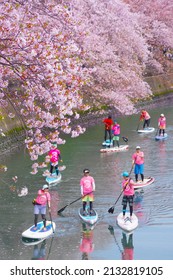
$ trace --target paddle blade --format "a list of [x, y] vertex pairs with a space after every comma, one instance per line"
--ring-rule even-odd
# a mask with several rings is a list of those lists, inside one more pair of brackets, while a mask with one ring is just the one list
[[114, 206], [112, 206], [109, 210], [108, 208], [108, 213], [109, 213], [113, 214], [114, 212]]
[[123, 136], [122, 135], [122, 140], [123, 138], [124, 142], [128, 142], [128, 138]]
[[63, 212], [68, 205], [65, 206], [59, 210], [58, 209], [57, 214], [59, 214]]

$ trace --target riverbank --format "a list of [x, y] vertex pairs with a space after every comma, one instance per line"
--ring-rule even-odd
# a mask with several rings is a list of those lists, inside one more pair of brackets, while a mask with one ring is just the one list
[[[0, 135], [0, 148], [1, 156], [2, 156], [17, 149], [23, 148], [25, 135], [24, 131], [23, 131], [21, 126], [17, 126], [16, 128], [13, 128], [8, 131], [8, 127], [6, 124], [6, 129], [7, 135], [5, 136]], [[81, 114], [80, 118], [74, 122], [74, 126], [75, 124], [79, 124], [82, 126], [87, 128], [101, 123], [103, 118], [110, 114], [115, 117], [123, 117], [123, 115], [115, 110], [111, 108], [108, 110], [103, 110], [86, 113]], [[173, 92], [162, 95], [157, 95], [151, 99], [149, 100], [144, 101], [144, 100], [137, 103], [136, 102], [135, 108], [139, 111], [144, 108], [148, 110], [150, 110], [159, 107], [167, 106], [171, 104], [173, 104]]]

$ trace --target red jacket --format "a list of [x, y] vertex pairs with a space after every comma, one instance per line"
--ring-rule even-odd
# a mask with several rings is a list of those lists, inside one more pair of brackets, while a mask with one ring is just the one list
[[113, 120], [109, 118], [107, 118], [103, 120], [104, 125], [105, 123], [105, 128], [106, 130], [110, 130], [113, 124]]

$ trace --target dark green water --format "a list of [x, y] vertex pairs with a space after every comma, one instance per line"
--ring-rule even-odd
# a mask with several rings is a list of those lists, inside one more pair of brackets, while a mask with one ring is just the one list
[[[44, 183], [45, 178], [39, 173], [31, 175], [31, 162], [22, 149], [5, 157], [4, 162], [8, 167], [8, 172], [1, 174], [0, 187], [0, 204], [1, 218], [0, 241], [0, 259], [14, 259], [19, 260], [37, 258], [60, 260], [73, 260], [88, 259], [99, 260], [122, 259], [122, 252], [130, 246], [132, 259], [141, 260], [159, 259], [168, 260], [173, 259], [173, 245], [172, 241], [173, 221], [173, 177], [172, 173], [173, 159], [173, 135], [172, 106], [149, 111], [152, 118], [151, 126], [157, 127], [157, 120], [161, 112], [167, 117], [167, 129], [168, 137], [166, 141], [156, 142], [154, 138], [156, 131], [147, 135], [140, 135], [136, 132], [139, 116], [127, 117], [119, 120], [121, 127], [121, 136], [128, 137], [129, 150], [124, 152], [105, 154], [101, 154], [100, 150], [104, 132], [102, 124], [89, 128], [85, 134], [75, 139], [68, 138], [66, 145], [60, 147], [64, 163], [68, 167], [62, 173], [62, 181], [56, 186], [52, 187], [50, 191], [52, 198], [52, 217], [56, 225], [55, 237], [47, 239], [44, 243], [37, 246], [27, 246], [21, 242], [21, 235], [23, 231], [33, 224], [33, 207], [31, 203], [38, 190]], [[133, 244], [125, 244], [122, 231], [116, 224], [116, 217], [121, 210], [121, 197], [116, 206], [113, 216], [106, 211], [113, 205], [120, 193], [121, 173], [125, 170], [130, 171], [131, 165], [131, 157], [135, 149], [136, 145], [140, 145], [145, 154], [145, 176], [155, 176], [155, 183], [149, 186], [141, 193], [135, 196], [134, 210], [139, 220], [139, 226], [133, 233]], [[81, 196], [79, 182], [82, 175], [82, 170], [87, 167], [91, 170], [91, 175], [95, 178], [96, 184], [95, 200], [94, 205], [99, 215], [99, 221], [91, 231], [85, 231], [78, 216], [78, 208], [82, 205], [79, 201], [66, 208], [61, 217], [57, 215], [57, 210]], [[25, 185], [28, 189], [28, 195], [19, 197], [18, 192]], [[15, 184], [11, 178], [16, 175], [20, 178]], [[114, 229], [114, 235], [111, 234], [108, 228], [111, 224]], [[122, 139], [121, 144], [125, 144]]]

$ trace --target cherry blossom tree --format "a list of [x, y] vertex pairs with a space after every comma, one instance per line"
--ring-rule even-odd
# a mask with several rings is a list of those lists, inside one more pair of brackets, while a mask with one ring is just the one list
[[[74, 129], [70, 126], [71, 118], [79, 118], [78, 110], [84, 110], [89, 107], [83, 105], [81, 90], [82, 86], [88, 82], [89, 76], [89, 71], [83, 67], [82, 56], [83, 58], [83, 51], [75, 40], [77, 32], [67, 7], [61, 4], [57, 4], [53, 1], [41, 1], [37, 0], [19, 1], [9, 1], [0, 2], [0, 16], [1, 20], [0, 35], [0, 90], [1, 106], [5, 107], [10, 103], [15, 113], [9, 113], [9, 117], [19, 116], [26, 132], [26, 138], [25, 142], [32, 160], [38, 160], [38, 157], [44, 155], [50, 148], [52, 141], [62, 145], [65, 141], [60, 136], [61, 132], [70, 134], [75, 137], [86, 130], [78, 126]], [[45, 163], [33, 163], [33, 173], [36, 173], [38, 167], [45, 167]], [[81, 32], [78, 37], [83, 36]], [[9, 84], [16, 85], [10, 87]]]
[[135, 112], [134, 107], [134, 99], [144, 98], [152, 93], [148, 85], [143, 79], [143, 73], [145, 69], [145, 63], [147, 62], [149, 54], [148, 47], [138, 20], [139, 19], [138, 14], [130, 12], [130, 8], [123, 1], [115, 0], [93, 0], [81, 1], [75, 0], [73, 1], [64, 1], [71, 6], [71, 10], [76, 19], [79, 23], [79, 29], [82, 33], [87, 31], [87, 35], [82, 43], [83, 47], [88, 50], [85, 55], [86, 61], [86, 65], [93, 68], [94, 71], [92, 75], [93, 87], [87, 88], [87, 92], [90, 92], [93, 102], [99, 104], [100, 102], [106, 104], [111, 105], [124, 114], [130, 114]]
[[64, 1], [69, 4], [73, 13], [80, 23], [79, 28], [83, 31], [87, 29], [88, 33], [84, 40], [83, 44], [88, 51], [86, 53], [88, 65], [94, 66], [95, 71], [93, 75], [94, 82], [93, 87], [89, 87], [92, 91], [91, 96], [95, 101], [102, 102], [113, 105], [117, 110], [121, 110], [125, 115], [134, 112], [134, 100], [140, 98], [144, 98], [151, 95], [151, 91], [144, 79], [146, 68], [156, 69], [157, 73], [163, 73], [163, 68], [162, 61], [158, 60], [155, 54], [155, 47], [160, 48], [164, 45], [169, 46], [173, 45], [172, 36], [173, 29], [172, 20], [173, 4], [167, 0], [156, 0], [152, 1], [138, 0], [89, 0], [83, 1], [75, 0], [73, 1]]
[[[61, 144], [65, 143], [62, 133], [70, 134], [74, 138], [86, 130], [78, 125], [72, 129], [71, 120], [79, 118], [79, 110], [85, 111], [90, 107], [104, 105], [111, 106], [125, 114], [136, 113], [134, 104], [136, 100], [148, 97], [152, 95], [150, 87], [144, 80], [144, 75], [147, 65], [154, 66], [161, 74], [163, 70], [162, 65], [154, 56], [152, 48], [154, 44], [160, 46], [165, 45], [172, 46], [172, 11], [173, 7], [169, 0], [156, 0], [151, 1], [139, 0], [26, 0], [8, 0], [0, 3], [0, 17], [1, 21], [0, 32], [0, 105], [9, 108], [9, 103], [13, 108], [13, 112], [8, 112], [9, 118], [19, 118], [26, 132], [26, 143], [33, 165], [33, 174], [37, 172], [37, 167], [45, 167], [47, 159], [42, 158], [50, 148], [52, 141]], [[41, 156], [42, 161], [38, 162]]]

